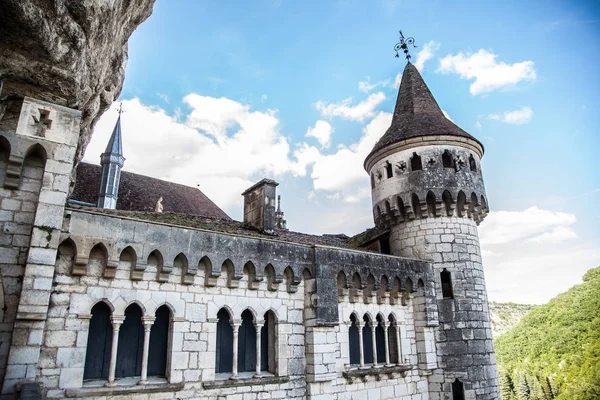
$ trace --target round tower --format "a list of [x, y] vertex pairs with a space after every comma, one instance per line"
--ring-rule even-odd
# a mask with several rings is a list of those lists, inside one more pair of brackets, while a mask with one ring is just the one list
[[364, 165], [371, 178], [373, 212], [376, 226], [383, 231], [389, 231], [390, 250], [394, 255], [431, 261], [435, 272], [440, 324], [436, 333], [436, 347], [438, 358], [438, 368], [430, 378], [430, 390], [432, 394], [439, 393], [439, 399], [499, 399], [497, 372], [477, 227], [487, 214], [488, 209], [480, 162], [485, 148], [479, 141], [446, 118], [416, 68], [409, 62], [404, 70], [391, 126], [366, 158]]

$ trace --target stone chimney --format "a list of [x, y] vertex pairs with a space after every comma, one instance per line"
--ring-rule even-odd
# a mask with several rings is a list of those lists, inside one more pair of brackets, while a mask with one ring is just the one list
[[244, 197], [244, 223], [260, 230], [268, 234], [274, 234], [276, 226], [276, 189], [278, 183], [270, 179], [265, 178], [258, 182], [242, 193]]

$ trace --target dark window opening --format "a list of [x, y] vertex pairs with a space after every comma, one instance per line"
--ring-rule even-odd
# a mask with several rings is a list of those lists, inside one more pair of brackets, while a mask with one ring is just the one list
[[242, 314], [242, 323], [239, 329], [238, 348], [238, 372], [249, 371], [256, 371], [256, 329], [253, 322], [253, 315], [249, 310], [245, 310]]
[[148, 361], [148, 376], [157, 376], [162, 377], [166, 376], [168, 349], [170, 318], [171, 314], [169, 309], [165, 304], [156, 310], [155, 315], [155, 320], [151, 328], [150, 335]]
[[420, 219], [422, 216], [420, 201], [417, 195], [416, 194], [412, 194], [411, 199], [412, 206], [414, 214], [416, 219]]
[[371, 184], [371, 188], [374, 189], [375, 187], [375, 181], [374, 176], [372, 173], [370, 177]]
[[380, 246], [380, 250], [382, 254], [391, 254], [391, 250], [389, 238], [388, 236], [380, 238], [379, 242]]
[[390, 316], [390, 324], [388, 328], [388, 344], [390, 360], [390, 364], [397, 364], [401, 361], [398, 358], [398, 346], [396, 328], [395, 322]]
[[422, 164], [421, 157], [415, 152], [413, 152], [413, 155], [410, 160], [411, 164], [411, 171], [423, 170], [422, 169]]
[[454, 168], [454, 165], [452, 156], [448, 150], [447, 151], [446, 149], [442, 155], [443, 168]]
[[358, 365], [360, 362], [359, 333], [357, 323], [357, 318], [353, 313], [350, 318], [351, 322], [352, 322], [349, 328], [349, 350], [350, 364]]
[[230, 321], [230, 316], [226, 309], [221, 309], [217, 315], [218, 322], [217, 323], [217, 335], [216, 358], [216, 373], [227, 372], [232, 372], [233, 348], [233, 330]]
[[458, 379], [456, 379], [452, 384], [452, 390], [453, 400], [463, 400], [465, 399], [464, 392], [464, 387], [462, 382]]
[[441, 276], [442, 292], [443, 298], [447, 298], [451, 299], [453, 298], [453, 294], [451, 277], [451, 273], [445, 269], [441, 272]]
[[477, 170], [476, 162], [472, 154], [471, 156], [470, 154], [469, 159], [470, 170], [476, 172]]
[[144, 330], [141, 318], [143, 314], [141, 308], [136, 304], [132, 304], [126, 308], [124, 321], [120, 328], [119, 333], [115, 377], [126, 377], [141, 376], [142, 354], [143, 350]]
[[84, 372], [84, 379], [104, 379], [108, 378], [112, 344], [112, 325], [110, 319], [111, 311], [106, 303], [100, 302], [93, 307], [91, 311], [92, 317], [90, 321]]
[[446, 216], [450, 217], [453, 216], [453, 203], [452, 198], [450, 193], [447, 190], [443, 192], [442, 196], [442, 200], [445, 206]]
[[364, 364], [373, 364], [373, 340], [371, 328], [369, 325], [369, 320], [366, 315], [364, 318], [364, 324], [362, 328], [363, 344]]
[[383, 323], [383, 319], [379, 316], [377, 318], [377, 325], [375, 329], [375, 338], [376, 342], [377, 358], [378, 364], [384, 364], [386, 359], [385, 348], [385, 339]]
[[386, 161], [385, 167], [386, 173], [386, 175], [388, 179], [393, 177], [393, 171], [391, 163], [390, 163]]
[[428, 215], [430, 217], [436, 217], [436, 199], [435, 195], [431, 192], [428, 192], [427, 197], [426, 195], [426, 200]]
[[264, 324], [261, 330], [261, 370], [270, 372], [274, 374], [276, 373], [276, 357], [275, 353], [276, 349], [276, 334], [275, 330], [276, 326], [276, 321], [274, 313], [272, 311], [268, 311], [264, 316]]

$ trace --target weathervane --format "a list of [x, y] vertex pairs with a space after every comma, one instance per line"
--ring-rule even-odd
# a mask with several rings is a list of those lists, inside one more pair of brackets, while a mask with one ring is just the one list
[[404, 53], [407, 61], [410, 61], [411, 56], [410, 56], [408, 48], [408, 45], [412, 45], [415, 49], [417, 47], [414, 43], [414, 39], [413, 37], [405, 38], [401, 30], [399, 32], [400, 38], [400, 42], [396, 44], [394, 48], [396, 52], [396, 56], [394, 57], [398, 58], [399, 56], [399, 52], [401, 49]]

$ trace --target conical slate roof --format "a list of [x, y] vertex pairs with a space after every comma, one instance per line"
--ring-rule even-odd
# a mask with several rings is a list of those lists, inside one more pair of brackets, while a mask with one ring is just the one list
[[367, 159], [375, 152], [389, 145], [411, 138], [429, 136], [449, 135], [467, 138], [475, 141], [482, 145], [479, 141], [446, 118], [437, 103], [416, 67], [409, 62], [404, 69], [391, 125], [386, 132], [376, 144]]
[[104, 153], [120, 155], [123, 156], [122, 144], [121, 131], [120, 114]]

